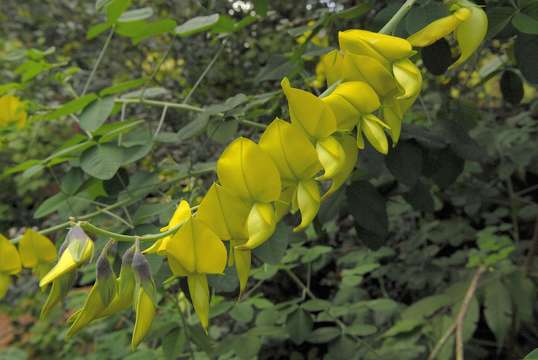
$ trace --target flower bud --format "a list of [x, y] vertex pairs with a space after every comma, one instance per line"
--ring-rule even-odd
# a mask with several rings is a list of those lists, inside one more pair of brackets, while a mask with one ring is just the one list
[[129, 308], [132, 304], [134, 292], [136, 286], [136, 282], [134, 272], [132, 268], [132, 263], [135, 250], [133, 246], [126, 251], [122, 257], [122, 261], [119, 278], [116, 280], [117, 290], [111, 302], [99, 315], [99, 317], [106, 317]]
[[345, 134], [338, 134], [334, 136], [338, 142], [339, 141], [346, 155], [344, 164], [340, 172], [336, 176], [332, 178], [332, 182], [330, 187], [324, 195], [322, 196], [321, 201], [325, 200], [329, 196], [338, 190], [345, 182], [351, 174], [357, 162], [358, 154], [358, 150], [357, 145], [355, 140], [352, 136]]
[[41, 310], [40, 319], [46, 319], [53, 308], [61, 301], [66, 297], [69, 291], [75, 283], [76, 277], [76, 272], [69, 272], [60, 276], [53, 280], [51, 288], [47, 298]]
[[66, 273], [74, 270], [86, 262], [89, 261], [92, 256], [94, 248], [93, 242], [78, 225], [70, 229], [66, 237], [65, 243], [60, 250], [62, 251], [59, 260], [56, 264], [40, 281], [40, 287], [44, 287], [58, 277]]
[[132, 265], [137, 283], [137, 288], [135, 291], [135, 313], [136, 319], [131, 342], [131, 348], [134, 350], [150, 330], [153, 319], [155, 315], [157, 302], [155, 285], [151, 273], [149, 264], [147, 260], [140, 252], [136, 251], [133, 256]]

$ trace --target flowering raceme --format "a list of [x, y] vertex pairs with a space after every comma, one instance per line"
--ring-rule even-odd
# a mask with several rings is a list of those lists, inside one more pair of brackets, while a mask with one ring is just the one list
[[[271, 238], [279, 221], [288, 213], [301, 215], [293, 231], [302, 231], [313, 222], [319, 210], [321, 202], [345, 184], [356, 166], [360, 150], [367, 146], [366, 141], [378, 152], [388, 154], [390, 135], [392, 146], [398, 143], [404, 114], [416, 100], [422, 88], [422, 75], [412, 59], [415, 54], [413, 47], [426, 46], [454, 31], [461, 50], [460, 57], [453, 66], [463, 63], [479, 45], [483, 37], [484, 18], [482, 10], [465, 0], [458, 0], [450, 5], [452, 15], [434, 22], [407, 39], [361, 30], [348, 30], [339, 33], [339, 48], [322, 56], [317, 72], [327, 83], [327, 89], [320, 97], [293, 86], [287, 78], [282, 79], [281, 86], [288, 103], [289, 120], [275, 118], [261, 134], [258, 142], [242, 137], [237, 138], [227, 146], [217, 161], [217, 179], [203, 197], [196, 211], [184, 199], [180, 202], [164, 231], [153, 244], [143, 252], [165, 256], [172, 274], [177, 277], [186, 277], [192, 305], [204, 330], [209, 329], [210, 293], [207, 275], [222, 275], [227, 266], [235, 266], [241, 296], [246, 288], [251, 266], [252, 250], [262, 245]], [[104, 251], [97, 259], [97, 279], [81, 309], [72, 314], [69, 335], [74, 334], [92, 321], [134, 307], [136, 320], [132, 338], [133, 350], [149, 331], [157, 310], [158, 298], [148, 263], [136, 244], [123, 254], [119, 278], [115, 276]], [[41, 315], [45, 317], [66, 295], [76, 278], [76, 269], [91, 259], [94, 248], [93, 242], [78, 225], [70, 229], [59, 252], [59, 260], [53, 267], [54, 247], [48, 239], [31, 230], [24, 235], [19, 246], [23, 266], [34, 269], [40, 278], [40, 287], [53, 283]], [[4, 295], [10, 283], [10, 276], [19, 272], [21, 266], [16, 248], [0, 234], [0, 298]], [[0, 125], [13, 118], [20, 106], [16, 98], [3, 96], [0, 101], [10, 105], [0, 109]], [[473, 25], [479, 27], [476, 34], [471, 34]]]

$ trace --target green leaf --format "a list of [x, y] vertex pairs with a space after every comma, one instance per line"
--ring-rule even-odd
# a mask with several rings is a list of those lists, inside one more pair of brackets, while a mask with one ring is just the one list
[[320, 344], [327, 343], [334, 339], [338, 337], [341, 333], [340, 329], [336, 327], [323, 327], [314, 330], [310, 335], [307, 341], [311, 343]]
[[[480, 315], [480, 305], [475, 295], [469, 303], [463, 325], [463, 338], [464, 342], [470, 340], [477, 328]], [[454, 317], [456, 316], [459, 311], [462, 302], [460, 301], [453, 306], [452, 313]]]
[[372, 4], [365, 2], [357, 5], [343, 10], [334, 14], [334, 17], [348, 20], [350, 19], [354, 19], [360, 17], [364, 15], [369, 11], [371, 10], [372, 6]]
[[434, 295], [423, 298], [418, 301], [414, 303], [403, 311], [401, 315], [402, 319], [415, 319], [428, 317], [435, 313], [439, 309], [451, 303], [451, 299], [446, 295], [440, 294], [438, 295]]
[[538, 21], [532, 17], [524, 13], [518, 12], [512, 19], [512, 23], [514, 27], [518, 30], [523, 33], [529, 34], [538, 35]]
[[392, 149], [386, 158], [386, 165], [389, 170], [398, 181], [409, 186], [413, 186], [419, 178], [422, 172], [422, 166], [423, 158], [422, 151], [419, 146], [410, 141], [401, 141], [396, 147]]
[[[382, 240], [388, 235], [388, 217], [386, 207], [386, 202], [385, 198], [381, 196], [377, 190], [373, 185], [366, 181], [361, 181], [352, 182], [346, 190], [347, 200], [347, 206], [355, 221], [355, 225], [358, 231], [362, 229]], [[369, 246], [377, 247], [380, 241], [376, 241], [377, 244], [369, 243]], [[370, 238], [368, 236], [364, 238]]]
[[274, 233], [269, 240], [253, 250], [253, 254], [264, 263], [276, 265], [280, 263], [286, 252], [288, 245], [294, 234], [291, 227], [282, 222], [279, 222]]
[[438, 19], [449, 15], [449, 13], [446, 6], [438, 2], [428, 2], [422, 6], [415, 6], [410, 10], [405, 18], [405, 28], [409, 34], [413, 34], [432, 22]]
[[90, 40], [98, 36], [105, 31], [111, 27], [111, 24], [107, 22], [108, 23], [101, 23], [93, 25], [89, 28], [86, 34], [86, 40]]
[[84, 181], [84, 175], [82, 171], [78, 168], [71, 168], [64, 176], [61, 183], [61, 188], [63, 192], [69, 195], [74, 195], [82, 185]]
[[185, 346], [187, 340], [185, 334], [183, 330], [179, 328], [177, 328], [168, 333], [162, 340], [162, 349], [165, 360], [173, 360], [178, 358]]
[[254, 0], [254, 7], [256, 14], [262, 17], [264, 17], [267, 15], [268, 7], [268, 0]]
[[253, 318], [254, 314], [254, 310], [251, 304], [244, 302], [239, 302], [241, 303], [236, 303], [234, 307], [230, 310], [229, 315], [234, 319], [239, 322], [243, 322], [245, 323], [250, 322]]
[[34, 218], [37, 219], [41, 218], [54, 212], [64, 205], [69, 196], [61, 192], [54, 195], [43, 202], [36, 210], [34, 214]]
[[249, 360], [253, 358], [257, 358], [256, 354], [257, 355], [262, 345], [261, 339], [257, 336], [253, 336], [249, 334], [250, 335], [238, 337], [236, 341], [238, 341], [234, 345], [234, 350], [241, 360]]
[[113, 144], [99, 144], [83, 152], [80, 158], [80, 163], [83, 170], [90, 176], [103, 180], [111, 179], [117, 172], [124, 160], [123, 149]]
[[533, 84], [538, 84], [538, 68], [536, 65], [538, 62], [538, 35], [519, 34], [516, 39], [514, 49], [515, 57], [520, 71], [527, 81]]
[[488, 30], [486, 38], [491, 39], [501, 32], [510, 22], [516, 11], [513, 7], [507, 7], [495, 7], [487, 9], [488, 25]]
[[138, 79], [134, 80], [131, 80], [114, 85], [111, 86], [104, 89], [100, 91], [99, 95], [102, 97], [109, 95], [111, 95], [123, 92], [143, 85], [146, 80], [144, 79]]
[[321, 299], [310, 299], [301, 305], [301, 306], [304, 310], [312, 312], [313, 311], [320, 311], [330, 309], [328, 308], [332, 305], [329, 301]]
[[512, 314], [513, 312], [510, 294], [505, 286], [500, 280], [496, 280], [487, 284], [486, 289], [485, 287], [484, 313], [487, 324], [496, 337], [498, 345], [501, 347], [510, 329], [512, 322]]
[[152, 22], [148, 22], [144, 20], [139, 20], [135, 21], [125, 22], [118, 23], [116, 32], [120, 35], [125, 36], [131, 38], [132, 42], [136, 44], [150, 37], [170, 32], [174, 28], [176, 24], [174, 20], [170, 19], [162, 19]]
[[113, 23], [117, 21], [120, 16], [124, 13], [131, 4], [131, 0], [111, 0], [106, 7], [107, 18], [109, 23]]
[[184, 141], [196, 136], [200, 134], [204, 131], [207, 126], [209, 118], [209, 114], [205, 112], [201, 112], [196, 118], [186, 125], [179, 130], [177, 134], [178, 141]]
[[359, 337], [369, 336], [374, 334], [378, 331], [377, 327], [372, 325], [366, 324], [354, 324], [352, 325], [347, 327], [346, 329], [346, 333], [355, 336], [361, 336]]
[[406, 193], [403, 195], [405, 200], [417, 210], [427, 212], [434, 212], [434, 200], [431, 194], [430, 187], [425, 184], [421, 181], [419, 181]]
[[538, 349], [535, 349], [525, 356], [526, 357], [521, 360], [538, 360]]
[[389, 337], [393, 337], [400, 334], [405, 333], [412, 331], [424, 323], [424, 319], [420, 318], [415, 318], [411, 319], [404, 319], [397, 322], [388, 330], [383, 334], [383, 338]]
[[428, 150], [423, 173], [426, 176], [431, 178], [435, 183], [437, 185], [442, 188], [446, 188], [455, 182], [464, 169], [464, 160], [458, 156], [448, 147], [440, 150]]
[[209, 30], [214, 25], [219, 21], [219, 14], [213, 14], [208, 16], [202, 16], [193, 18], [180, 25], [175, 28], [175, 34], [183, 37], [190, 36], [194, 34]]
[[247, 96], [241, 93], [239, 93], [227, 99], [223, 103], [215, 104], [208, 106], [204, 109], [207, 113], [211, 114], [215, 114], [227, 112], [234, 109], [240, 105], [243, 104], [249, 100]]
[[239, 121], [235, 120], [228, 121], [219, 119], [214, 121], [209, 122], [207, 128], [207, 134], [210, 138], [216, 142], [221, 144], [225, 144], [229, 143], [232, 139], [236, 137]]
[[118, 22], [128, 22], [147, 19], [153, 15], [153, 9], [150, 7], [145, 7], [143, 8], [135, 9], [128, 11], [124, 13], [118, 18]]
[[80, 124], [81, 128], [89, 132], [93, 132], [101, 126], [107, 119], [112, 112], [114, 105], [114, 98], [110, 96], [108, 97], [102, 98], [95, 101], [85, 108], [80, 117]]
[[299, 345], [309, 338], [312, 332], [313, 326], [313, 322], [312, 318], [309, 313], [308, 313], [301, 308], [298, 308], [295, 312], [289, 314], [286, 323], [286, 328], [290, 338], [295, 344]]
[[97, 99], [97, 95], [92, 93], [73, 100], [66, 103], [59, 108], [48, 114], [44, 115], [44, 120], [51, 120], [55, 119], [75, 113], [79, 112], [96, 99]]
[[524, 96], [524, 91], [523, 82], [519, 74], [512, 70], [505, 70], [502, 75], [500, 81], [500, 87], [503, 98], [508, 103], [516, 105], [520, 103]]

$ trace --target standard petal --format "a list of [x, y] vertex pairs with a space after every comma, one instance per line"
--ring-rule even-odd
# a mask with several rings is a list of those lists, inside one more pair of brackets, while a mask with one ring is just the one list
[[226, 265], [227, 257], [227, 253], [225, 245], [217, 235], [204, 223], [195, 218], [193, 221], [193, 234], [196, 262], [196, 273], [219, 274], [223, 273]]
[[56, 260], [56, 248], [50, 239], [31, 229], [27, 229], [20, 241], [19, 245], [19, 249], [22, 265], [27, 268], [35, 268], [39, 262], [52, 262]]
[[386, 96], [398, 90], [397, 84], [389, 68], [385, 66], [375, 58], [369, 56], [353, 54], [348, 52], [344, 54], [343, 65], [343, 79], [346, 81], [363, 81], [368, 83], [380, 97]]
[[390, 62], [409, 57], [412, 53], [412, 47], [410, 43], [404, 39], [394, 36], [363, 30], [353, 29], [339, 32], [339, 42], [341, 50], [372, 57], [377, 57], [378, 60], [383, 59]]
[[229, 191], [243, 199], [252, 202], [270, 202], [275, 201], [279, 197], [281, 189], [280, 175], [270, 156], [266, 153], [254, 142], [246, 138], [240, 137], [234, 141], [224, 150], [217, 163], [217, 173], [221, 184]]
[[282, 88], [287, 98], [290, 117], [292, 123], [302, 129], [309, 136], [314, 139], [320, 139], [329, 136], [336, 131], [336, 120], [333, 113], [325, 103], [321, 99], [306, 91], [291, 87], [288, 79], [284, 78], [281, 83]]
[[299, 179], [311, 178], [321, 170], [321, 165], [318, 159], [315, 148], [303, 132], [295, 126], [283, 120], [277, 118], [268, 126], [262, 135], [258, 145], [272, 158], [283, 180], [294, 182]]
[[19, 273], [21, 270], [21, 261], [17, 249], [7, 238], [0, 234], [0, 272], [4, 273], [8, 275]]

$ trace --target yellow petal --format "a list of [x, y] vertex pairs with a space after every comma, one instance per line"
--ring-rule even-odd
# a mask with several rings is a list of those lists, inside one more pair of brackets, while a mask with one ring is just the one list
[[99, 290], [95, 284], [91, 289], [86, 299], [83, 307], [76, 315], [73, 322], [66, 335], [68, 338], [74, 335], [93, 320], [97, 318], [100, 313], [106, 308], [107, 304], [103, 303]]
[[136, 317], [135, 324], [131, 341], [131, 347], [134, 351], [149, 331], [156, 311], [156, 305], [153, 301], [151, 296], [144, 291], [144, 287], [140, 286], [137, 291], [136, 295], [135, 304], [135, 311]]
[[20, 101], [17, 97], [10, 95], [6, 95], [1, 97], [0, 98], [0, 125], [5, 126], [11, 123], [16, 122], [19, 128], [20, 127], [24, 126], [27, 116], [24, 103]]
[[0, 272], [0, 300], [4, 298], [8, 290], [11, 283], [11, 279], [9, 275]]
[[459, 27], [461, 23], [471, 16], [471, 10], [464, 8], [457, 9], [457, 11], [450, 15], [436, 20], [432, 22], [406, 39], [415, 47], [424, 47], [432, 44], [438, 40], [447, 36]]
[[247, 203], [231, 193], [222, 186], [214, 183], [210, 188], [202, 200], [195, 217], [206, 224], [221, 240], [229, 240], [232, 238], [247, 238], [246, 222], [251, 206]]
[[486, 13], [479, 7], [468, 1], [461, 0], [457, 3], [468, 7], [457, 11], [469, 9], [471, 15], [461, 23], [457, 28], [455, 32], [455, 36], [459, 46], [460, 52], [460, 56], [455, 63], [453, 63], [448, 69], [452, 69], [464, 63], [479, 47], [486, 35], [488, 27], [488, 19]]
[[341, 65], [342, 57], [340, 52], [335, 49], [326, 54], [322, 55], [320, 59], [321, 68], [324, 76], [327, 80], [327, 85], [329, 86], [340, 79], [342, 75], [341, 70]]
[[220, 239], [206, 224], [195, 218], [190, 218], [179, 230], [172, 238], [166, 248], [167, 254], [177, 260], [181, 266], [187, 273], [222, 273], [226, 267], [227, 254], [225, 246]]
[[50, 291], [44, 305], [41, 310], [40, 319], [44, 319], [47, 318], [50, 312], [58, 303], [64, 299], [73, 285], [76, 279], [76, 273], [67, 273], [55, 279], [52, 284]]
[[19, 245], [19, 249], [22, 265], [27, 268], [33, 268], [37, 267], [39, 262], [52, 262], [56, 260], [56, 248], [50, 239], [43, 235], [29, 228], [26, 231], [20, 241]]
[[286, 187], [282, 192], [280, 198], [275, 203], [275, 219], [277, 223], [289, 212], [292, 202], [292, 198], [295, 194], [296, 190], [296, 184]]
[[377, 57], [379, 60], [384, 59], [390, 62], [409, 57], [412, 53], [412, 48], [410, 43], [404, 39], [389, 35], [362, 30], [353, 29], [344, 31], [338, 33], [340, 48], [343, 51], [348, 51], [356, 54]]
[[318, 159], [315, 148], [306, 136], [300, 129], [285, 121], [278, 118], [271, 122], [262, 135], [258, 145], [272, 158], [283, 180], [295, 182], [297, 180], [311, 178], [321, 170], [321, 165]]
[[341, 170], [332, 180], [331, 186], [323, 196], [321, 200], [322, 201], [339, 189], [346, 181], [352, 173], [355, 166], [357, 162], [358, 155], [358, 151], [356, 143], [352, 136], [347, 134], [337, 134], [335, 137], [340, 143], [345, 152], [346, 156], [345, 164]]
[[323, 180], [330, 179], [334, 177], [342, 168], [345, 162], [345, 152], [341, 145], [334, 137], [335, 136], [331, 136], [317, 142], [316, 146], [316, 150], [318, 154], [318, 158], [324, 169], [324, 174], [317, 179]]
[[281, 83], [284, 92], [287, 98], [290, 117], [292, 123], [300, 128], [309, 136], [314, 139], [319, 139], [327, 137], [336, 131], [336, 120], [333, 113], [325, 103], [321, 99], [306, 91], [291, 87], [288, 79], [284, 78]]
[[317, 214], [319, 210], [320, 206], [320, 191], [318, 182], [314, 180], [305, 180], [298, 183], [297, 190], [297, 205], [300, 210], [301, 214], [301, 223], [296, 227], [293, 230], [297, 232], [302, 230], [306, 228], [313, 220]]
[[342, 64], [343, 70], [343, 79], [346, 81], [363, 81], [369, 84], [380, 97], [386, 96], [398, 90], [397, 84], [390, 70], [377, 60], [375, 58], [363, 55], [359, 55], [350, 53], [345, 53]]
[[16, 274], [21, 271], [21, 261], [17, 249], [7, 238], [0, 234], [0, 272], [9, 275]]
[[393, 66], [393, 71], [395, 78], [399, 85], [404, 89], [404, 93], [396, 98], [400, 99], [406, 99], [416, 97], [420, 92], [422, 84], [422, 78], [420, 70], [415, 66], [415, 64], [408, 59], [404, 59], [394, 63]]
[[383, 129], [382, 122], [374, 115], [367, 115], [362, 118], [361, 124], [361, 129], [364, 134], [370, 143], [375, 149], [383, 154], [388, 154], [388, 143], [386, 135]]
[[276, 225], [276, 221], [275, 210], [271, 204], [261, 203], [257, 203], [253, 205], [247, 220], [247, 226], [249, 235], [249, 239], [245, 244], [238, 247], [240, 249], [249, 249], [251, 250], [259, 246], [269, 239], [274, 232]]
[[280, 175], [275, 165], [269, 155], [262, 150], [256, 143], [246, 138], [240, 137], [234, 141], [224, 150], [217, 163], [217, 173], [221, 184], [229, 191], [245, 200], [252, 202], [271, 202], [277, 200], [280, 194], [281, 188]]
[[[247, 250], [242, 250], [234, 247], [234, 262], [239, 280], [240, 286], [240, 296], [245, 289], [247, 284], [251, 266], [251, 250], [245, 249]], [[241, 244], [234, 242], [233, 246], [237, 246]]]
[[189, 292], [191, 297], [193, 306], [202, 326], [207, 334], [207, 330], [209, 322], [209, 291], [206, 274], [195, 274], [189, 275], [187, 279], [188, 281]]
[[[182, 200], [179, 204], [174, 213], [168, 225], [160, 231], [166, 231], [177, 226], [182, 224], [190, 218], [192, 214], [191, 209], [187, 201]], [[166, 237], [158, 240], [144, 251], [142, 253], [157, 253], [160, 255], [165, 255], [165, 250], [166, 242], [170, 240], [171, 236]]]

